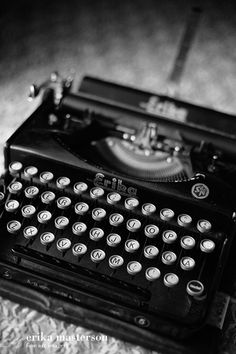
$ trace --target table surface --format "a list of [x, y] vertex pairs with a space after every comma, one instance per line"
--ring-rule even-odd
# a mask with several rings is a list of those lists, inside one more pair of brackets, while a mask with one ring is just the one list
[[[159, 93], [167, 93], [167, 79], [171, 71], [187, 18], [190, 12], [191, 6], [198, 2], [185, 0], [175, 1], [136, 0], [116, 1], [111, 0], [95, 1], [91, 0], [83, 1], [41, 1], [37, 3], [31, 1], [21, 0], [13, 7], [8, 3], [2, 2], [0, 20], [1, 30], [0, 37], [1, 47], [0, 68], [0, 103], [1, 109], [0, 132], [0, 149], [4, 142], [34, 109], [38, 102], [28, 103], [26, 99], [29, 85], [33, 82], [41, 82], [55, 69], [64, 75], [73, 70], [75, 74], [75, 89], [83, 75], [87, 74]], [[233, 114], [236, 114], [236, 28], [235, 3], [231, 1], [212, 1], [203, 1], [204, 8], [197, 33], [191, 49], [177, 94], [177, 98]], [[25, 344], [27, 334], [37, 332], [64, 334], [91, 334], [91, 331], [56, 320], [3, 299], [0, 304], [0, 328], [3, 339], [1, 351], [23, 353], [27, 350]], [[88, 342], [70, 343], [54, 352], [63, 353], [149, 353], [149, 351], [139, 347], [130, 345], [109, 337], [108, 342]], [[226, 332], [227, 342], [221, 352], [225, 354], [234, 352], [233, 336], [236, 330], [233, 321]], [[40, 348], [28, 347], [27, 352], [38, 353]], [[233, 300], [231, 304], [233, 318], [235, 318], [235, 304]], [[0, 153], [1, 170], [4, 156]]]

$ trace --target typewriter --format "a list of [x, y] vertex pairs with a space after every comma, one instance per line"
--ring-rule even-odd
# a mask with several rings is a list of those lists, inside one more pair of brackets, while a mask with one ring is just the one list
[[161, 96], [115, 84], [91, 77], [84, 77], [77, 93], [71, 93], [72, 78], [63, 79], [55, 72], [42, 86], [31, 85], [31, 99], [42, 92], [41, 103], [34, 113], [18, 128], [5, 145], [5, 172], [1, 181], [0, 227], [1, 237], [0, 260], [1, 292], [49, 313], [97, 328], [120, 337], [155, 349], [163, 348], [164, 338], [169, 342], [168, 353], [200, 353], [198, 346], [199, 340], [206, 341], [211, 330], [207, 322], [214, 297], [224, 278], [224, 269], [229, 259], [235, 235], [236, 200], [234, 183], [236, 175], [236, 122], [235, 117], [182, 102], [166, 96]]

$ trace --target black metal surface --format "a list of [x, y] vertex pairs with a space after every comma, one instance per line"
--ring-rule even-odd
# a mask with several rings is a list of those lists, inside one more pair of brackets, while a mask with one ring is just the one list
[[[222, 271], [227, 259], [227, 255], [233, 236], [234, 224], [231, 218], [234, 207], [234, 198], [227, 193], [226, 185], [212, 177], [197, 177], [189, 181], [174, 183], [153, 183], [134, 180], [115, 174], [117, 179], [122, 178], [121, 182], [122, 186], [132, 186], [132, 190], [136, 189], [140, 204], [147, 202], [158, 203], [158, 210], [167, 207], [175, 210], [176, 214], [189, 213], [193, 219], [193, 226], [186, 230], [177, 225], [176, 221], [164, 222], [157, 216], [144, 218], [140, 211], [127, 212], [122, 203], [111, 209], [104, 198], [96, 202], [92, 202], [87, 192], [81, 200], [88, 202], [92, 208], [96, 206], [104, 207], [109, 215], [113, 210], [124, 215], [125, 221], [134, 216], [144, 223], [157, 224], [161, 231], [168, 229], [175, 230], [180, 237], [189, 232], [197, 241], [197, 248], [192, 252], [185, 253], [193, 256], [197, 263], [194, 274], [185, 272], [173, 266], [166, 266], [158, 262], [162, 274], [173, 271], [178, 274], [181, 283], [175, 288], [168, 288], [159, 281], [151, 286], [142, 273], [132, 278], [124, 269], [113, 272], [104, 261], [98, 267], [89, 260], [89, 254], [94, 247], [93, 242], [88, 243], [88, 254], [79, 261], [69, 251], [64, 254], [58, 251], [54, 243], [49, 249], [43, 246], [37, 237], [34, 241], [26, 240], [21, 231], [16, 235], [4, 236], [4, 246], [1, 251], [2, 266], [1, 271], [3, 275], [7, 268], [15, 267], [12, 277], [15, 282], [30, 286], [40, 284], [48, 294], [62, 294], [73, 302], [79, 295], [82, 306], [89, 307], [100, 313], [117, 317], [127, 323], [133, 323], [136, 316], [145, 316], [150, 324], [148, 330], [153, 333], [161, 333], [178, 339], [190, 336], [204, 325], [212, 297], [218, 287]], [[72, 184], [79, 180], [84, 180], [91, 188], [96, 182], [95, 173], [103, 171], [108, 179], [114, 177], [112, 173], [90, 165], [88, 161], [82, 161], [74, 154], [70, 150], [66, 149], [55, 140], [48, 126], [48, 114], [52, 111], [50, 100], [44, 103], [13, 136], [6, 145], [6, 167], [11, 161], [20, 160], [25, 165], [36, 165], [41, 173], [44, 170], [51, 170], [56, 178], [66, 173]], [[199, 243], [205, 236], [195, 229], [196, 221], [201, 218], [206, 218], [214, 225], [213, 230], [207, 237], [215, 241], [216, 247], [215, 252], [204, 259], [199, 250]], [[39, 226], [36, 215], [30, 220], [23, 220], [20, 209], [13, 216], [4, 210], [1, 219], [1, 234], [6, 235], [6, 225], [9, 220], [16, 219], [22, 223], [22, 229], [27, 225]], [[56, 239], [65, 236], [76, 242], [75, 238], [70, 231], [56, 231], [54, 224], [55, 217], [61, 215], [62, 211], [58, 210], [54, 204], [46, 208], [53, 213], [53, 219], [48, 225], [40, 226], [40, 232], [47, 231], [56, 232]], [[205, 296], [197, 299], [186, 294], [186, 283], [200, 275], [205, 287]], [[209, 197], [200, 202], [191, 196], [191, 189], [196, 182], [206, 184], [210, 191]], [[73, 206], [78, 200], [71, 187], [60, 192], [53, 182], [46, 187], [55, 192], [57, 197], [62, 195], [71, 197]], [[36, 177], [30, 181], [22, 174], [18, 178], [24, 187], [31, 184], [38, 186], [40, 193], [46, 189]], [[124, 254], [126, 264], [132, 259], [141, 261], [145, 268], [157, 264], [142, 257], [140, 252], [133, 258], [129, 255]], [[121, 253], [128, 234], [124, 226], [118, 229], [123, 239], [116, 252]], [[157, 240], [158, 249], [174, 250], [178, 255], [181, 251], [179, 246], [168, 246]], [[77, 218], [72, 207], [63, 213], [73, 223]], [[22, 207], [29, 202], [22, 191], [16, 198]], [[106, 250], [108, 258], [114, 251], [108, 249], [103, 239], [95, 246]], [[39, 211], [45, 209], [38, 196], [32, 203]], [[114, 232], [106, 219], [101, 224], [106, 233]], [[91, 226], [95, 223], [89, 215], [79, 219]], [[140, 232], [134, 237], [141, 243], [140, 251], [146, 244]], [[137, 120], [146, 115], [134, 111], [132, 116]], [[6, 175], [6, 184], [10, 183], [10, 176]], [[111, 188], [101, 184], [108, 193]], [[181, 128], [184, 124], [173, 123]], [[120, 309], [115, 315], [114, 308]], [[201, 271], [203, 262], [207, 262]], [[117, 109], [114, 104], [113, 111]], [[131, 109], [125, 111], [130, 113]]]

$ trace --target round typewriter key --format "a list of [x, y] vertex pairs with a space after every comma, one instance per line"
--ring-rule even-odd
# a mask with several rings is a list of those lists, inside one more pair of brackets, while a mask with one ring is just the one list
[[158, 226], [151, 224], [150, 225], [146, 225], [144, 229], [145, 236], [149, 238], [154, 238], [158, 235], [159, 231], [159, 230]]
[[124, 259], [119, 255], [112, 255], [109, 259], [109, 266], [114, 269], [117, 268], [118, 268], [123, 265], [124, 261]]
[[86, 183], [82, 182], [77, 182], [76, 184], [75, 182], [73, 189], [75, 194], [76, 193], [78, 195], [82, 194], [82, 193], [86, 192], [87, 188], [88, 190], [88, 185]]
[[10, 220], [7, 224], [7, 230], [8, 232], [13, 234], [17, 233], [20, 229], [21, 227], [21, 223], [19, 221], [13, 220], [11, 222]]
[[12, 220], [8, 222], [7, 225], [7, 231], [11, 233], [11, 234], [15, 234], [19, 231], [21, 227], [21, 223], [19, 221], [15, 220]]
[[104, 231], [100, 228], [95, 228], [97, 227], [93, 228], [92, 228], [89, 233], [89, 235], [90, 239], [94, 241], [99, 241], [104, 235]]
[[162, 262], [165, 264], [170, 265], [174, 263], [176, 261], [177, 257], [175, 253], [170, 251], [165, 251], [167, 252], [163, 252], [162, 257]]
[[49, 211], [46, 210], [42, 210], [44, 211], [40, 211], [37, 215], [37, 218], [39, 223], [45, 224], [51, 219], [52, 215]]
[[74, 210], [75, 208], [75, 213], [79, 215], [83, 215], [87, 213], [89, 209], [89, 205], [88, 204], [83, 202], [80, 202], [76, 204]]
[[24, 173], [25, 177], [30, 178], [32, 178], [37, 175], [38, 171], [38, 169], [34, 166], [29, 166], [24, 169]]
[[156, 208], [154, 204], [148, 203], [144, 204], [142, 206], [142, 211], [143, 215], [149, 216], [150, 215], [156, 212]]
[[98, 187], [93, 187], [90, 191], [90, 197], [93, 199], [97, 199], [103, 196], [104, 194], [104, 190], [102, 188]]
[[194, 247], [196, 243], [194, 238], [190, 236], [183, 236], [181, 239], [181, 247], [187, 250], [194, 248]]
[[5, 204], [5, 210], [8, 212], [15, 212], [19, 207], [19, 202], [16, 200], [15, 200], [11, 199], [13, 200], [8, 200]]
[[139, 220], [135, 219], [129, 219], [126, 224], [126, 226], [128, 230], [128, 231], [132, 232], [136, 232], [140, 230], [141, 226], [141, 222]]
[[12, 183], [11, 183], [8, 188], [9, 192], [13, 194], [17, 194], [21, 191], [22, 187], [23, 187], [21, 182], [16, 181]]
[[57, 188], [62, 189], [64, 189], [69, 186], [70, 182], [70, 179], [67, 177], [59, 177], [56, 182], [56, 184]]
[[90, 255], [91, 260], [95, 263], [98, 263], [102, 261], [103, 259], [104, 261], [105, 256], [105, 252], [103, 250], [99, 249], [96, 249], [92, 251]]
[[197, 229], [202, 233], [206, 233], [210, 231], [212, 227], [211, 223], [207, 220], [202, 219], [198, 221], [197, 225]]
[[192, 270], [195, 266], [195, 262], [193, 258], [189, 257], [183, 257], [182, 259], [181, 257], [180, 264], [181, 268], [184, 270]]
[[121, 199], [121, 195], [120, 194], [115, 192], [112, 192], [108, 194], [107, 197], [107, 203], [114, 205], [118, 203]]
[[4, 200], [5, 196], [3, 192], [0, 192], [0, 201]]
[[180, 216], [179, 214], [177, 221], [179, 225], [183, 227], [187, 227], [191, 225], [192, 221], [192, 219], [190, 215], [186, 214], [181, 214]]
[[35, 198], [38, 194], [39, 193], [39, 189], [35, 186], [30, 186], [24, 189], [26, 190], [24, 192], [26, 197], [30, 199], [31, 199]]
[[21, 210], [22, 214], [23, 217], [28, 218], [32, 217], [35, 213], [36, 212], [36, 208], [32, 205], [26, 205], [24, 206], [23, 206]]
[[83, 255], [87, 252], [87, 246], [85, 244], [81, 243], [78, 243], [74, 244], [72, 248], [72, 252], [74, 256], [79, 256], [79, 257]]
[[164, 221], [169, 221], [174, 218], [175, 213], [174, 212], [174, 211], [168, 208], [165, 208], [161, 210], [160, 213], [160, 218]]
[[46, 184], [52, 181], [54, 177], [53, 173], [46, 171], [45, 171], [41, 173], [40, 176], [40, 182], [44, 184]]
[[127, 271], [129, 274], [134, 276], [135, 275], [141, 271], [142, 270], [142, 266], [139, 262], [135, 261], [132, 261], [128, 263], [127, 266]]
[[11, 175], [15, 176], [16, 175], [22, 170], [23, 166], [21, 162], [16, 161], [11, 163], [10, 163], [9, 167], [9, 171]]
[[110, 215], [109, 220], [110, 225], [114, 226], [118, 226], [123, 223], [124, 219], [124, 218], [121, 214], [117, 213], [114, 213]]
[[138, 207], [139, 203], [138, 199], [131, 197], [127, 198], [126, 197], [124, 204], [126, 209], [131, 210], [133, 210]]
[[24, 228], [23, 233], [23, 234], [26, 239], [30, 239], [35, 237], [37, 235], [38, 231], [38, 229], [34, 226], [28, 226]]
[[121, 241], [121, 236], [117, 234], [113, 233], [112, 233], [108, 235], [106, 240], [108, 245], [111, 247], [116, 247]]
[[58, 208], [63, 210], [69, 208], [71, 204], [71, 199], [67, 197], [61, 197], [57, 199], [57, 206]]
[[68, 226], [69, 222], [69, 219], [67, 217], [63, 216], [60, 216], [56, 218], [54, 222], [55, 223], [55, 227], [59, 229], [64, 229]]
[[215, 244], [212, 240], [208, 239], [205, 239], [200, 242], [200, 248], [202, 252], [209, 253], [213, 252], [215, 248]]
[[57, 249], [60, 251], [64, 251], [68, 250], [71, 246], [71, 241], [67, 238], [62, 238], [58, 239], [58, 240], [56, 244]]
[[130, 239], [126, 241], [125, 244], [125, 250], [130, 253], [136, 252], [139, 249], [140, 245], [138, 241], [133, 239]]
[[179, 280], [179, 278], [176, 274], [172, 273], [167, 273], [167, 275], [166, 273], [164, 277], [163, 281], [164, 279], [164, 284], [168, 287], [173, 287], [178, 284]]
[[100, 221], [106, 217], [106, 211], [102, 208], [96, 208], [92, 210], [92, 218], [97, 221]]
[[72, 227], [72, 232], [76, 235], [81, 235], [86, 232], [87, 228], [86, 224], [85, 224], [81, 222], [77, 222], [73, 224]]
[[46, 191], [41, 194], [41, 199], [42, 203], [49, 205], [50, 204], [54, 201], [56, 196], [55, 195], [53, 192], [49, 191]]
[[46, 246], [52, 243], [55, 239], [55, 237], [53, 233], [49, 232], [46, 232], [40, 235], [40, 242], [44, 245]]
[[204, 287], [203, 285], [200, 281], [196, 280], [192, 280], [188, 282], [186, 289], [188, 294], [192, 296], [198, 296], [202, 295], [203, 291], [204, 291]]
[[148, 267], [150, 268], [146, 269], [145, 276], [148, 281], [154, 281], [160, 277], [161, 273], [159, 269], [155, 267]]
[[156, 257], [157, 257], [157, 256], [159, 252], [158, 248], [156, 246], [152, 245], [149, 245], [145, 247], [144, 250], [144, 256], [147, 258], [152, 259]]
[[175, 232], [171, 230], [167, 230], [163, 232], [162, 237], [163, 242], [168, 243], [166, 244], [171, 244], [176, 241], [177, 237], [177, 236], [176, 232]]

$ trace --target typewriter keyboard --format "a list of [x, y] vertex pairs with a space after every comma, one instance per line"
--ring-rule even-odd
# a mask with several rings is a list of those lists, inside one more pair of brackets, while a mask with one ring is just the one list
[[211, 217], [204, 210], [172, 201], [170, 197], [157, 196], [152, 193], [146, 197], [125, 196], [118, 192], [109, 190], [101, 186], [94, 186], [91, 181], [79, 178], [74, 181], [66, 176], [56, 176], [53, 171], [40, 171], [34, 166], [23, 167], [20, 162], [14, 162], [8, 167], [12, 178], [5, 193], [1, 193], [2, 206], [1, 217], [1, 229], [3, 224], [12, 248], [18, 256], [56, 264], [63, 269], [68, 264], [78, 275], [83, 269], [104, 282], [113, 282], [132, 290], [135, 296], [142, 290], [148, 294], [151, 305], [154, 310], [166, 302], [166, 297], [169, 297], [169, 307], [176, 306], [173, 289], [177, 289], [178, 297], [189, 303], [187, 299], [204, 297], [208, 293], [209, 279], [213, 278], [224, 237], [224, 232], [217, 229]]

